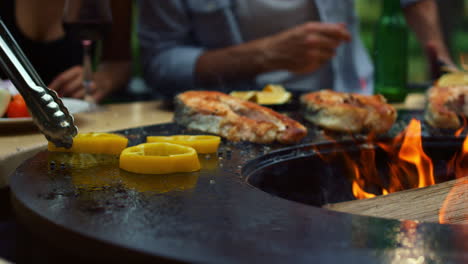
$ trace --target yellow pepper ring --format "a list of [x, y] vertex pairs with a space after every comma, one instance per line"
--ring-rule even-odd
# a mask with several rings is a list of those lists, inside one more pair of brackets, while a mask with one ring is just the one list
[[200, 170], [200, 165], [197, 153], [194, 148], [186, 146], [164, 142], [157, 142], [155, 143], [145, 143], [124, 149], [121, 154], [119, 167], [124, 170], [131, 172], [145, 174], [166, 174], [178, 172], [190, 172]]
[[119, 155], [123, 149], [127, 147], [128, 142], [127, 138], [121, 135], [109, 133], [96, 133], [93, 132], [89, 133], [80, 133], [74, 137], [72, 147], [68, 149], [60, 147], [57, 147], [51, 142], [48, 143], [48, 150], [55, 152], [68, 152], [79, 153], [102, 154]]
[[203, 154], [212, 153], [216, 152], [219, 146], [221, 139], [219, 136], [207, 135], [176, 135], [172, 136], [147, 136], [147, 142], [165, 142], [183, 145], [193, 147], [198, 153]]

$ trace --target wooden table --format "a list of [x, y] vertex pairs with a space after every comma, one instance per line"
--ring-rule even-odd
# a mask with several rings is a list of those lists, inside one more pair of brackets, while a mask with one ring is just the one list
[[[86, 112], [75, 114], [75, 122], [80, 132], [105, 132], [148, 125], [170, 122], [173, 116], [172, 112], [164, 109], [161, 102], [157, 101], [151, 101], [149, 102], [141, 102], [105, 105], [98, 110], [93, 112]], [[18, 165], [38, 152], [46, 148], [47, 142], [45, 138], [37, 129], [33, 124], [4, 126], [0, 128], [0, 188], [8, 185], [9, 178]]]

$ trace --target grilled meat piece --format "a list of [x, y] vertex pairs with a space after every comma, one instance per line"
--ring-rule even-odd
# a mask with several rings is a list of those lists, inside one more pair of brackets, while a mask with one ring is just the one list
[[468, 86], [460, 85], [452, 85], [450, 86], [433, 86], [427, 91], [428, 102], [425, 114], [425, 121], [435, 128], [455, 129], [459, 128], [461, 125], [460, 117], [468, 117]]
[[386, 132], [391, 128], [395, 121], [397, 116], [396, 110], [390, 105], [386, 103], [386, 99], [380, 95], [365, 95], [339, 92], [328, 90], [321, 90], [321, 91], [309, 93], [302, 96], [300, 100], [304, 110], [304, 115], [305, 119], [315, 124], [328, 130], [343, 132], [358, 133], [371, 133], [381, 134]]
[[175, 99], [175, 112], [174, 121], [190, 128], [219, 135], [234, 141], [247, 141], [259, 143], [271, 143], [275, 141], [288, 144], [296, 143], [306, 136], [307, 132], [306, 128], [298, 122], [284, 115], [278, 113], [268, 108], [260, 106], [254, 103], [239, 99], [220, 92], [210, 91], [189, 91], [177, 95]]

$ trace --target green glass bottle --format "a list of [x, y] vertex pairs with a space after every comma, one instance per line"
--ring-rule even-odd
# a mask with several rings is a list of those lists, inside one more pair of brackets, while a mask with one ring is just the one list
[[383, 6], [382, 14], [378, 21], [375, 34], [374, 45], [374, 54], [373, 52], [375, 71], [375, 93], [381, 94], [386, 97], [388, 102], [403, 102], [407, 94], [407, 81], [408, 59], [407, 55], [408, 45], [408, 30], [401, 8], [399, 0], [382, 0]]

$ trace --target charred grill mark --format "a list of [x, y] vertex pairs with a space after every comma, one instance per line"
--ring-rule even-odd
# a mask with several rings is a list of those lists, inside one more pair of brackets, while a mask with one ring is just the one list
[[367, 105], [363, 103], [357, 98], [351, 95], [349, 97], [345, 97], [343, 100], [343, 103], [353, 105], [351, 106], [362, 107], [366, 107]]
[[465, 96], [464, 94], [460, 94], [454, 98], [455, 99], [447, 102], [446, 102], [445, 106], [450, 110], [460, 114], [464, 113], [465, 101]]

